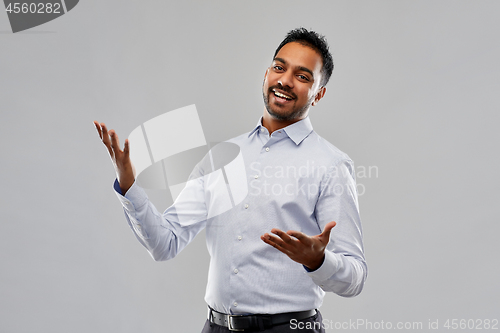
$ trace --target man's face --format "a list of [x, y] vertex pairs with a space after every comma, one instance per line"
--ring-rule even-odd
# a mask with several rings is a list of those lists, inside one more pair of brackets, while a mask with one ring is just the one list
[[296, 42], [292, 42], [283, 46], [275, 57], [271, 66], [266, 72], [263, 87], [263, 94], [265, 106], [269, 114], [275, 119], [282, 121], [297, 121], [305, 117], [310, 106], [315, 104], [323, 96], [325, 88], [319, 86], [321, 78], [322, 59], [319, 53], [309, 47]]

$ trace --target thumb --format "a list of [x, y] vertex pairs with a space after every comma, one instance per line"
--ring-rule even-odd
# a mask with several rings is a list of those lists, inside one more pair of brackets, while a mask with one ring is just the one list
[[336, 222], [334, 221], [332, 221], [326, 224], [324, 229], [320, 236], [320, 237], [326, 239], [324, 240], [329, 241], [331, 230], [336, 226]]

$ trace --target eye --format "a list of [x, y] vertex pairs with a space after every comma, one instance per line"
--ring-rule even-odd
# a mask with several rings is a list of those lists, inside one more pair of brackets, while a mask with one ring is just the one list
[[300, 74], [298, 75], [299, 79], [306, 81], [309, 81], [309, 78], [304, 75]]
[[284, 70], [282, 66], [278, 65], [275, 65], [273, 68], [277, 71], [283, 71]]

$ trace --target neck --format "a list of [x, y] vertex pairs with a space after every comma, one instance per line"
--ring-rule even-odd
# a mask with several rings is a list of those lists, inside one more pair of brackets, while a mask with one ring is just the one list
[[307, 117], [307, 113], [300, 117], [292, 120], [280, 120], [275, 118], [268, 113], [266, 109], [265, 108], [264, 113], [262, 120], [262, 124], [268, 131], [270, 136], [274, 131], [281, 129], [299, 121]]

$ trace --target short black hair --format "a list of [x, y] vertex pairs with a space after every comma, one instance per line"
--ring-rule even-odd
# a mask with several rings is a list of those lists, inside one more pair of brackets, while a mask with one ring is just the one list
[[273, 58], [275, 58], [281, 48], [285, 45], [292, 42], [297, 42], [303, 45], [310, 47], [316, 51], [321, 55], [323, 64], [322, 65], [322, 71], [321, 69], [322, 78], [320, 84], [322, 86], [326, 86], [330, 78], [334, 68], [333, 59], [331, 53], [330, 53], [328, 44], [325, 37], [313, 31], [308, 30], [302, 27], [300, 28], [294, 29], [288, 32], [285, 38], [281, 43], [276, 50]]

